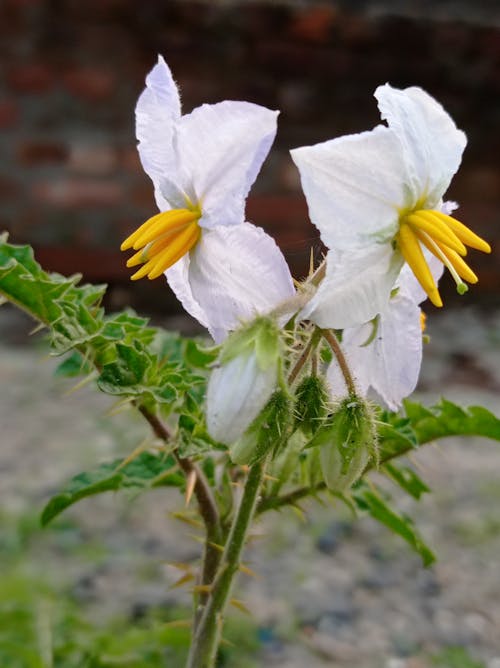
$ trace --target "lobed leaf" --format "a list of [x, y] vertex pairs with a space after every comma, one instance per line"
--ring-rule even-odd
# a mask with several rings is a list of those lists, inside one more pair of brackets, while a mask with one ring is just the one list
[[161, 486], [182, 486], [185, 478], [177, 470], [175, 459], [170, 455], [143, 452], [134, 459], [120, 468], [124, 460], [119, 459], [109, 463], [102, 464], [94, 471], [81, 473], [71, 479], [65, 489], [50, 500], [42, 511], [41, 520], [42, 525], [45, 526], [64, 510], [78, 501], [84, 498], [105, 492], [128, 488], [140, 489]]
[[435, 561], [435, 556], [431, 550], [425, 543], [415, 528], [410, 518], [399, 514], [387, 504], [379, 493], [368, 487], [364, 484], [360, 484], [357, 489], [353, 490], [353, 498], [358, 508], [367, 513], [374, 519], [384, 525], [390, 530], [402, 538], [419, 554], [422, 559], [424, 566], [428, 566]]

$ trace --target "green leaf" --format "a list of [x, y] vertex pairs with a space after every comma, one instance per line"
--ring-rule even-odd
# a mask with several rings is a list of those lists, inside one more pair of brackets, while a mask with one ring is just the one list
[[414, 470], [408, 466], [396, 465], [392, 463], [387, 463], [381, 469], [402, 488], [414, 498], [418, 500], [425, 493], [430, 492], [430, 488], [426, 485]]
[[103, 464], [93, 471], [81, 473], [73, 477], [65, 489], [49, 501], [42, 512], [41, 522], [44, 527], [64, 510], [81, 499], [108, 491], [114, 491], [125, 488], [150, 488], [158, 486], [183, 486], [184, 478], [177, 470], [175, 459], [170, 455], [143, 452], [131, 461], [120, 468], [124, 460], [119, 459], [112, 462]]
[[192, 339], [188, 339], [186, 342], [185, 352], [184, 356], [187, 363], [192, 366], [200, 368], [206, 368], [216, 360], [218, 353], [218, 349], [214, 347], [209, 348], [201, 347], [199, 343]]
[[394, 414], [385, 414], [382, 418], [389, 421], [378, 423], [377, 428], [379, 451], [379, 455], [382, 462], [385, 459], [393, 457], [418, 447], [417, 437], [408, 418], [402, 418]]
[[73, 377], [81, 375], [89, 375], [93, 370], [91, 365], [83, 359], [82, 355], [76, 351], [74, 351], [60, 363], [53, 374], [58, 377]]
[[483, 407], [475, 406], [463, 408], [443, 398], [439, 404], [431, 408], [426, 408], [415, 402], [404, 401], [405, 412], [411, 423], [412, 428], [416, 435], [419, 444], [427, 443], [436, 439], [451, 436], [467, 435], [480, 436], [500, 441], [500, 419]]
[[421, 556], [424, 566], [428, 566], [435, 561], [435, 555], [425, 543], [413, 525], [412, 521], [407, 517], [396, 512], [388, 505], [378, 493], [369, 488], [365, 484], [361, 484], [357, 489], [353, 490], [353, 497], [358, 508], [363, 511], [401, 537]]

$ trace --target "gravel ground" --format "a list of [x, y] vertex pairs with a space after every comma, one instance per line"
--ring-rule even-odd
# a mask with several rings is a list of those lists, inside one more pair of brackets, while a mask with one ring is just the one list
[[[246, 560], [259, 575], [258, 579], [241, 578], [239, 595], [252, 611], [261, 642], [260, 665], [282, 668], [325, 668], [424, 668], [435, 664], [427, 658], [451, 647], [462, 647], [488, 668], [500, 668], [500, 580], [497, 568], [500, 551], [500, 444], [480, 439], [451, 439], [423, 450], [413, 460], [434, 492], [419, 503], [396, 493], [400, 509], [411, 514], [438, 556], [438, 564], [427, 570], [401, 542], [368, 519], [352, 523], [343, 508], [308, 504], [305, 522], [290, 513], [265, 517], [258, 529], [263, 538], [249, 546]], [[147, 432], [143, 424], [131, 414], [108, 416], [112, 402], [89, 386], [68, 395], [69, 383], [53, 377], [54, 363], [39, 345], [25, 345], [29, 324], [5, 307], [0, 310], [0, 376], [3, 390], [0, 405], [0, 501], [5, 513], [14, 516], [36, 511], [72, 475], [110, 457], [130, 453]], [[131, 501], [124, 495], [106, 495], [86, 500], [66, 513], [88, 545], [99, 545], [99, 559], [82, 559], [49, 546], [38, 555], [38, 564], [46, 577], [64, 581], [87, 607], [95, 623], [118, 610], [136, 611], [158, 603], [170, 605], [189, 602], [183, 591], [168, 589], [178, 574], [164, 562], [195, 559], [200, 546], [189, 537], [190, 531], [169, 516], [179, 503], [175, 493], [158, 490]], [[500, 414], [500, 310], [485, 312], [464, 308], [429, 317], [431, 343], [427, 346], [419, 393], [426, 403], [442, 395], [465, 404], [480, 403]]]

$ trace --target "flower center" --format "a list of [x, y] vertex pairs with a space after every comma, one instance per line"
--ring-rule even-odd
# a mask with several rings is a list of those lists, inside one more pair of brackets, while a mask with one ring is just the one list
[[448, 268], [456, 283], [458, 293], [463, 294], [469, 289], [464, 281], [474, 284], [478, 281], [477, 276], [461, 257], [467, 254], [467, 246], [488, 253], [492, 251], [489, 244], [456, 219], [436, 210], [419, 209], [405, 214], [400, 219], [400, 227], [396, 237], [397, 244], [405, 260], [412, 270], [415, 276], [433, 304], [438, 307], [442, 307], [442, 301], [435, 281], [430, 270], [422, 250], [422, 244]]
[[127, 262], [127, 267], [133, 267], [142, 264], [141, 268], [131, 276], [131, 280], [137, 280], [146, 276], [151, 280], [157, 278], [182, 257], [197, 243], [201, 234], [201, 229], [198, 223], [201, 213], [199, 209], [176, 209], [162, 212], [150, 218], [126, 239], [121, 245], [122, 251], [132, 248], [137, 251]]

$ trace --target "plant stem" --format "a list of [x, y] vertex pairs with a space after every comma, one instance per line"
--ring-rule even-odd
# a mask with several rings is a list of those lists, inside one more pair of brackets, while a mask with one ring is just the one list
[[295, 364], [291, 370], [288, 377], [288, 384], [292, 385], [295, 380], [309, 357], [311, 353], [316, 347], [318, 343], [320, 336], [317, 329], [315, 329], [310, 338], [307, 344], [303, 349], [301, 354], [297, 360]]
[[332, 351], [335, 356], [340, 368], [346, 384], [349, 394], [356, 395], [357, 393], [354, 381], [345, 357], [337, 338], [335, 334], [330, 330], [321, 330], [322, 335], [331, 347]]
[[[223, 534], [218, 509], [208, 482], [199, 467], [189, 458], [180, 456], [176, 449], [172, 453], [186, 477], [195, 476], [194, 494], [196, 498], [200, 514], [204, 523], [206, 532], [203, 559], [202, 573], [198, 582], [202, 585], [211, 584], [217, 571], [221, 557], [221, 552], [216, 546], [222, 544]], [[144, 406], [138, 406], [138, 409], [148, 422], [156, 436], [165, 442], [171, 441], [172, 435], [168, 428], [157, 416]], [[197, 612], [194, 617], [193, 628], [195, 628], [200, 618], [203, 607], [207, 600], [208, 595], [202, 591], [197, 602]]]
[[224, 611], [229, 597], [234, 577], [239, 568], [241, 554], [250, 524], [254, 514], [258, 495], [263, 476], [264, 466], [261, 462], [251, 467], [237, 513], [233, 521], [215, 580], [193, 637], [186, 668], [214, 668], [222, 628]]

